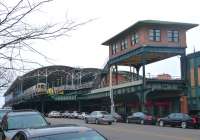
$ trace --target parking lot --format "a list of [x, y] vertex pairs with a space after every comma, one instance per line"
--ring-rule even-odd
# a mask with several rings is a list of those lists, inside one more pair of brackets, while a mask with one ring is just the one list
[[53, 124], [76, 124], [90, 127], [95, 129], [102, 133], [105, 136], [110, 140], [200, 140], [200, 129], [185, 129], [177, 128], [165, 127], [161, 127], [149, 125], [125, 124], [127, 123], [115, 123], [111, 125], [105, 125], [87, 124], [82, 120], [74, 119], [54, 118], [48, 118], [49, 119], [47, 120]]

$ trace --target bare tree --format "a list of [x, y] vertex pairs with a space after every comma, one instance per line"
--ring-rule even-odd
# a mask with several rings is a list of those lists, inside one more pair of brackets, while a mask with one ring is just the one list
[[31, 52], [36, 53], [42, 56], [46, 59], [48, 58], [30, 45], [30, 42], [37, 40], [49, 40], [57, 38], [63, 36], [68, 36], [70, 31], [76, 30], [80, 26], [86, 24], [91, 20], [85, 22], [79, 23], [68, 19], [64, 22], [60, 23], [49, 24], [37, 25], [33, 25], [28, 22], [31, 18], [31, 14], [39, 10], [44, 5], [54, 0], [12, 0], [12, 5], [10, 6], [6, 1], [0, 0], [0, 89], [7, 86], [13, 79], [15, 71], [16, 72], [27, 70], [25, 67], [25, 64], [32, 64], [41, 65], [41, 64], [32, 60], [28, 60], [22, 57], [22, 53], [27, 51]]

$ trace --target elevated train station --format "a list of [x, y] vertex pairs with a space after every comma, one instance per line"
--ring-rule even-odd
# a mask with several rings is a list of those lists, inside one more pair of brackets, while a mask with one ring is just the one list
[[[48, 112], [52, 110], [76, 110], [89, 112], [95, 110], [102, 110], [115, 111], [122, 115], [126, 115], [132, 112], [141, 111], [147, 111], [156, 116], [163, 116], [171, 112], [190, 112], [197, 113], [200, 111], [199, 94], [197, 86], [200, 79], [195, 79], [195, 74], [200, 76], [200, 72], [195, 62], [192, 62], [200, 57], [199, 53], [186, 56], [186, 50], [187, 46], [186, 41], [186, 31], [199, 25], [196, 24], [148, 20], [143, 21], [139, 21], [113, 37], [104, 42], [102, 45], [109, 46], [109, 59], [106, 65], [103, 69], [87, 68], [89, 69], [78, 69], [65, 66], [53, 66], [40, 68], [32, 71], [16, 79], [4, 95], [6, 100], [5, 106], [11, 106], [18, 109], [21, 108], [30, 108], [37, 109], [43, 112]], [[179, 79], [175, 78], [166, 79], [152, 78], [147, 78], [145, 74], [145, 66], [152, 63], [169, 58], [175, 56], [180, 56], [180, 66], [181, 75]], [[121, 65], [131, 69], [129, 71], [123, 72], [118, 70]], [[142, 74], [139, 74], [140, 69], [142, 69]]]

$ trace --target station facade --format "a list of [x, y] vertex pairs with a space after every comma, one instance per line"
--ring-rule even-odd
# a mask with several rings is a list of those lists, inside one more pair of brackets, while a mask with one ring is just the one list
[[[54, 66], [37, 69], [16, 79], [4, 95], [6, 100], [5, 106], [11, 106], [18, 109], [21, 108], [30, 108], [37, 109], [43, 112], [47, 112], [53, 110], [76, 110], [90, 112], [94, 110], [100, 110], [115, 111], [125, 116], [132, 112], [141, 111], [146, 111], [156, 116], [163, 116], [171, 112], [189, 112], [196, 113], [200, 112], [200, 105], [199, 98], [200, 94], [199, 87], [200, 79], [198, 74], [200, 71], [199, 67], [200, 61], [200, 54], [196, 53], [186, 56], [186, 50], [187, 46], [186, 41], [186, 31], [197, 26], [197, 24], [184, 23], [149, 20], [145, 20], [143, 21], [139, 21], [113, 37], [109, 39], [102, 44], [108, 46], [109, 50], [109, 59], [106, 65], [103, 69], [79, 69], [63, 66]], [[150, 78], [145, 75], [145, 66], [152, 63], [169, 58], [175, 56], [180, 56], [180, 64], [181, 78], [174, 78], [169, 75], [159, 75], [158, 77]], [[118, 71], [119, 66], [125, 66], [131, 69], [127, 72]], [[140, 69], [142, 69], [142, 74], [139, 74]], [[43, 87], [43, 91], [38, 90]]]

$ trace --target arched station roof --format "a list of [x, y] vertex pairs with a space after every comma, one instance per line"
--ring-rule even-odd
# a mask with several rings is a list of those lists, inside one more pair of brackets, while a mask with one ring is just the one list
[[[100, 75], [101, 73], [101, 69], [93, 68], [76, 68], [67, 66], [59, 65], [51, 65], [53, 66], [40, 67], [42, 68], [35, 69], [27, 73], [22, 76], [17, 77], [5, 93], [4, 96], [8, 95], [9, 94], [15, 89], [18, 87], [19, 88], [27, 89], [28, 88], [34, 85], [39, 82], [50, 82], [55, 80], [58, 78], [63, 77], [63, 80], [67, 78], [70, 80], [72, 74], [75, 79], [79, 72], [81, 72], [82, 79], [83, 77], [87, 78], [89, 74], [92, 75]], [[22, 87], [20, 86], [23, 85]], [[89, 80], [91, 80], [90, 78]]]

